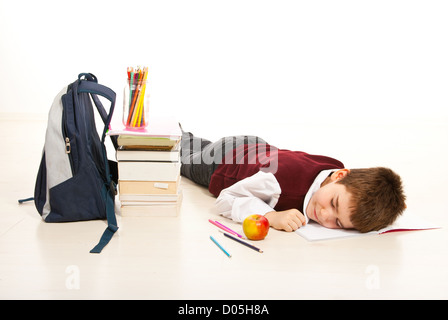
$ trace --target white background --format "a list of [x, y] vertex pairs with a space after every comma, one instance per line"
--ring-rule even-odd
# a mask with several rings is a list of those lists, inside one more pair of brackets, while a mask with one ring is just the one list
[[212, 120], [218, 116], [223, 122], [250, 117], [251, 121], [311, 121], [322, 115], [331, 119], [338, 116], [363, 122], [370, 118], [392, 121], [425, 117], [446, 118], [448, 114], [446, 89], [448, 82], [447, 2], [443, 1], [251, 1], [245, 0], [231, 1], [134, 1], [97, 0], [59, 1], [8, 1], [0, 0], [0, 112], [46, 113], [56, 93], [83, 72], [95, 73], [101, 83], [112, 87], [120, 96], [127, 66], [146, 65], [150, 68], [152, 112], [176, 114], [184, 121]]
[[[448, 106], [448, 3], [444, 1], [257, 1], [243, 0], [214, 1], [114, 1], [82, 0], [74, 1], [0, 1], [0, 113], [40, 114], [44, 119], [56, 94], [82, 72], [90, 72], [96, 75], [100, 82], [117, 92], [117, 111], [121, 109], [121, 95], [128, 66], [147, 65], [150, 70], [151, 115], [175, 115], [186, 130], [213, 140], [225, 135], [256, 134], [279, 147], [332, 156], [341, 160], [349, 167], [390, 166], [404, 178], [410, 204], [418, 195], [421, 207], [427, 202], [440, 209], [440, 202], [431, 201], [429, 190], [443, 187], [448, 176], [433, 163], [446, 163]], [[34, 162], [39, 163], [40, 156], [36, 154]], [[43, 131], [38, 141], [44, 141]]]

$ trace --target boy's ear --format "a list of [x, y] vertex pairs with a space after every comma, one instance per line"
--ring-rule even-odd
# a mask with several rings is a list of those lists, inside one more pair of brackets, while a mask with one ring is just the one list
[[331, 179], [334, 183], [334, 181], [338, 181], [346, 176], [350, 173], [350, 170], [348, 169], [341, 169], [336, 171], [331, 175]]

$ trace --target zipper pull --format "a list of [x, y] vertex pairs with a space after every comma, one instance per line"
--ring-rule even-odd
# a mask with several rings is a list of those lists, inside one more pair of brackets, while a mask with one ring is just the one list
[[66, 148], [65, 153], [68, 154], [72, 151], [71, 150], [70, 141], [68, 137], [66, 137], [65, 140], [65, 150]]

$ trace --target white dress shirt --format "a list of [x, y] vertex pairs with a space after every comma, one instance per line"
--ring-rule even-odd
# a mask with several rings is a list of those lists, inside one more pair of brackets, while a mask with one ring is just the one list
[[[281, 194], [281, 187], [273, 174], [261, 171], [249, 177], [244, 179], [221, 191], [216, 201], [216, 208], [220, 214], [237, 222], [243, 222], [246, 217], [252, 214], [258, 214], [263, 215], [274, 210], [275, 205], [276, 205]], [[308, 218], [305, 213], [305, 210], [312, 196], [320, 187], [322, 183], [334, 169], [320, 171], [307, 193], [304, 200], [304, 215], [308, 223]]]

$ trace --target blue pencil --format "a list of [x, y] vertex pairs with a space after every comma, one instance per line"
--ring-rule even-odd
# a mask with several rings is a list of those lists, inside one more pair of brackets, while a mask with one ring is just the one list
[[231, 255], [216, 241], [211, 235], [210, 238], [224, 253], [230, 258], [231, 258]]

